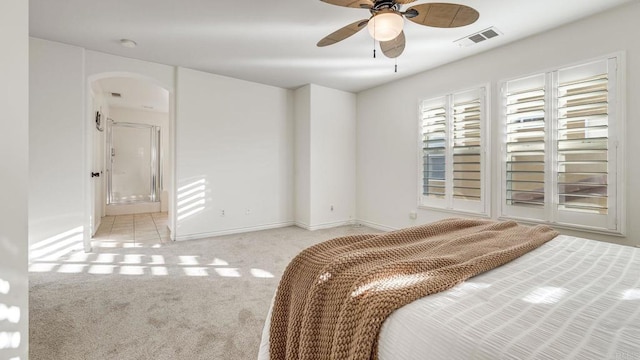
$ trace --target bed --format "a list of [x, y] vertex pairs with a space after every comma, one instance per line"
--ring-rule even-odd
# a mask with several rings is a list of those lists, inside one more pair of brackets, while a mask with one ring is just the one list
[[[481, 359], [640, 359], [640, 249], [563, 235], [559, 235], [537, 248], [506, 264], [471, 278], [447, 290], [418, 299], [398, 309], [384, 320], [378, 336], [377, 352], [379, 360]], [[258, 360], [269, 360], [269, 333], [271, 318], [270, 310], [263, 333]]]

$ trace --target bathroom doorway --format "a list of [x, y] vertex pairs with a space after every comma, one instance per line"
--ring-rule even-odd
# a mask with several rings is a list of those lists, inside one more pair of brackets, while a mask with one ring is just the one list
[[92, 173], [99, 174], [94, 181], [95, 186], [94, 229], [99, 227], [100, 219], [106, 216], [164, 212], [168, 212], [168, 194], [164, 180], [169, 164], [169, 95], [169, 91], [156, 83], [147, 79], [133, 76], [113, 76], [100, 78], [91, 82], [93, 112], [98, 122], [94, 131]]

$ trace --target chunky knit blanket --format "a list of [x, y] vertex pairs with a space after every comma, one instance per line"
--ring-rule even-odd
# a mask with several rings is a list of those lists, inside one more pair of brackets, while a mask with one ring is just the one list
[[476, 275], [502, 265], [534, 249], [558, 235], [555, 231], [545, 226], [525, 227], [511, 221], [503, 222], [466, 219], [448, 219], [438, 222], [382, 234], [344, 236], [324, 242], [303, 250], [287, 267], [279, 285], [273, 306], [270, 330], [270, 360], [308, 360], [377, 359], [377, 339], [383, 320], [395, 310], [421, 297], [448, 289]]

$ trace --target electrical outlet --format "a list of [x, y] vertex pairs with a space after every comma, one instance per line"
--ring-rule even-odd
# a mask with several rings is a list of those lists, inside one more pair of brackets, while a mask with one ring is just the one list
[[220, 216], [224, 217], [222, 216], [225, 216], [225, 211], [226, 210], [222, 209], [220, 215]]
[[246, 209], [245, 214], [248, 215], [252, 212], [251, 211], [250, 209]]
[[409, 218], [414, 220], [417, 219], [417, 212], [415, 211], [411, 211], [409, 214]]

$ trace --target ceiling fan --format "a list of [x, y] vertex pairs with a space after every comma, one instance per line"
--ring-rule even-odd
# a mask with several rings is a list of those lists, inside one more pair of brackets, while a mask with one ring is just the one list
[[403, 30], [404, 21], [403, 17], [415, 23], [422, 25], [441, 28], [451, 28], [464, 26], [474, 23], [479, 17], [479, 12], [468, 6], [450, 3], [429, 3], [419, 4], [402, 11], [401, 7], [416, 0], [320, 0], [326, 3], [346, 7], [367, 9], [372, 14], [369, 18], [356, 21], [326, 36], [317, 43], [318, 48], [337, 43], [353, 35], [361, 30], [366, 26], [374, 39], [380, 41], [380, 47], [384, 55], [390, 58], [395, 58], [401, 55], [405, 47], [405, 38]]

